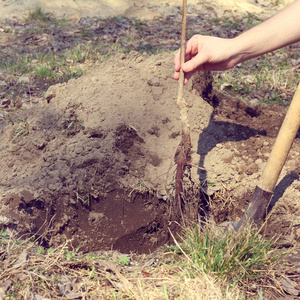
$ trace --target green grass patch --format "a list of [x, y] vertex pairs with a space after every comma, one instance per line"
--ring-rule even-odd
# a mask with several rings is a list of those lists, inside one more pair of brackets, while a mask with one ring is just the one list
[[53, 69], [47, 66], [42, 65], [40, 66], [35, 67], [34, 71], [36, 76], [36, 78], [46, 78], [51, 80], [55, 80], [56, 74], [53, 70]]
[[222, 89], [226, 92], [235, 95], [240, 98], [246, 100], [256, 99], [260, 102], [269, 103], [267, 104], [275, 103], [281, 105], [287, 105], [291, 100], [300, 78], [299, 72], [295, 72], [295, 70], [291, 64], [291, 54], [287, 53], [284, 49], [281, 49], [269, 54], [243, 63], [230, 70], [223, 72], [214, 72], [215, 76], [214, 77], [215, 80], [214, 85], [216, 89]]
[[214, 275], [221, 281], [225, 281], [233, 284], [242, 283], [246, 280], [254, 280], [258, 278], [266, 277], [271, 266], [283, 256], [283, 254], [276, 245], [276, 239], [267, 240], [257, 229], [250, 227], [246, 228], [237, 233], [233, 230], [227, 230], [210, 225], [206, 225], [204, 229], [199, 228], [196, 224], [193, 230], [187, 230], [184, 238], [183, 247], [184, 251], [192, 256], [192, 264], [201, 272]]
[[42, 8], [38, 7], [33, 11], [30, 10], [28, 13], [28, 15], [27, 20], [32, 21], [41, 21], [46, 22], [51, 20], [51, 14], [44, 11]]
[[235, 30], [248, 29], [252, 27], [257, 25], [262, 22], [259, 17], [252, 13], [247, 12], [247, 15], [246, 15], [241, 18], [231, 18], [227, 17], [223, 18], [216, 17], [211, 20], [213, 24], [220, 26], [223, 30]]
[[9, 53], [6, 58], [7, 59], [1, 59], [0, 57], [0, 69], [8, 73], [13, 76], [17, 77], [30, 72], [34, 69], [33, 68], [30, 64], [32, 57], [28, 55], [13, 55], [13, 53]]
[[12, 140], [13, 142], [20, 138], [20, 137], [25, 136], [29, 134], [29, 125], [27, 121], [26, 120], [18, 119], [17, 121], [18, 125], [16, 129], [12, 138]]

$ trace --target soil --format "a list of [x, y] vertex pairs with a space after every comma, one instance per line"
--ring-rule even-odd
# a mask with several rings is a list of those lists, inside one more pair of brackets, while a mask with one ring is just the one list
[[[73, 246], [81, 245], [82, 251], [92, 251], [98, 249], [116, 249], [122, 252], [150, 252], [169, 241], [168, 226], [172, 196], [174, 168], [174, 152], [181, 138], [181, 124], [178, 109], [176, 105], [177, 85], [171, 77], [173, 54], [161, 54], [154, 56], [141, 55], [133, 51], [127, 56], [120, 54], [105, 62], [79, 79], [73, 79], [67, 83], [51, 86], [39, 104], [15, 116], [10, 122], [1, 121], [1, 159], [0, 163], [1, 177], [1, 213], [7, 225], [21, 233], [48, 233], [44, 240], [50, 246], [58, 244], [67, 239], [73, 239]], [[191, 180], [196, 184], [201, 184], [209, 194], [220, 192], [225, 185], [233, 200], [224, 209], [224, 205], [216, 206], [212, 213], [220, 223], [227, 220], [236, 221], [241, 217], [262, 171], [286, 110], [276, 105], [257, 104], [252, 106], [229, 96], [211, 90], [212, 75], [202, 73], [195, 77], [185, 90], [184, 95], [189, 107], [189, 118], [193, 150], [192, 159]], [[293, 239], [299, 225], [296, 221], [299, 205], [296, 200], [299, 196], [299, 142], [297, 138], [285, 165], [273, 199], [276, 204], [270, 223], [279, 232], [285, 218], [284, 231], [288, 223]], [[29, 131], [19, 135], [21, 125]], [[213, 190], [207, 183], [214, 183]], [[280, 213], [280, 225], [276, 220]], [[281, 215], [283, 208], [287, 213]]]
[[[175, 169], [174, 162], [175, 151], [181, 139], [181, 121], [176, 101], [178, 85], [172, 78], [173, 68], [173, 52], [149, 56], [132, 51], [129, 55], [119, 54], [96, 67], [78, 79], [50, 87], [44, 97], [39, 99], [34, 107], [16, 113], [0, 121], [1, 142], [0, 147], [0, 223], [22, 234], [36, 234], [43, 237], [45, 246], [59, 245], [67, 239], [72, 239], [72, 245], [85, 252], [111, 249], [126, 253], [134, 252], [149, 253], [170, 241], [169, 229], [176, 231], [178, 227], [172, 220]], [[213, 217], [218, 224], [227, 221], [238, 221], [243, 215], [263, 170], [286, 112], [286, 108], [258, 103], [252, 104], [212, 89], [213, 76], [208, 73], [198, 73], [185, 88], [184, 97], [187, 102], [193, 152], [190, 172], [185, 179], [186, 219], [193, 220], [198, 214]], [[298, 134], [280, 176], [270, 207], [271, 214], [266, 229], [268, 235], [285, 234], [280, 243], [285, 247], [295, 246], [292, 255], [295, 281], [299, 284], [300, 256], [299, 252], [300, 228], [300, 207], [299, 156], [300, 142]]]

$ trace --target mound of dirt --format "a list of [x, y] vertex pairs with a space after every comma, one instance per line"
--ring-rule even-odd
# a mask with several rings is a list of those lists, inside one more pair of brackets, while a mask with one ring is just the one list
[[[79, 79], [51, 87], [46, 94], [44, 103], [26, 111], [10, 124], [2, 127], [1, 160], [1, 215], [5, 216], [6, 224], [20, 232], [41, 232], [50, 227], [49, 245], [60, 243], [66, 239], [73, 238], [75, 246], [81, 243], [81, 249], [87, 251], [113, 248], [126, 252], [130, 251], [149, 252], [168, 241], [167, 223], [169, 206], [166, 201], [164, 184], [175, 149], [180, 139], [181, 126], [176, 102], [177, 86], [170, 77], [172, 70], [172, 61], [170, 55], [153, 56], [148, 58], [133, 52], [127, 57], [119, 55]], [[202, 120], [193, 122], [196, 135], [205, 127], [209, 117], [208, 110], [213, 110], [191, 91], [186, 93], [187, 99]], [[172, 181], [171, 175], [168, 180]]]
[[[83, 251], [92, 251], [102, 249], [116, 249], [122, 252], [136, 251], [149, 253], [169, 240], [168, 228], [173, 186], [174, 164], [174, 152], [180, 140], [181, 126], [178, 109], [176, 105], [177, 85], [171, 77], [173, 69], [173, 54], [161, 54], [149, 57], [133, 52], [127, 56], [120, 54], [102, 64], [80, 78], [50, 87], [40, 104], [23, 112], [8, 122], [1, 122], [0, 129], [2, 137], [0, 147], [0, 222], [22, 234], [45, 234], [43, 238], [48, 246], [59, 244], [68, 239], [73, 239], [74, 248], [80, 245]], [[214, 191], [220, 191], [224, 185], [231, 190], [233, 201], [215, 203], [214, 217], [221, 222], [228, 219], [236, 221], [242, 214], [249, 200], [249, 195], [256, 185], [286, 110], [275, 106], [258, 105], [252, 106], [212, 90], [212, 78], [207, 74], [200, 74], [185, 88], [184, 97], [188, 104], [193, 148], [191, 178], [196, 185], [208, 183], [214, 184]], [[275, 194], [273, 202], [284, 204], [291, 202], [295, 210], [300, 205], [294, 200], [300, 197], [300, 185], [296, 178], [299, 162], [299, 140], [297, 139], [282, 174], [283, 182]], [[212, 193], [207, 184], [207, 193]], [[195, 206], [199, 207], [200, 197]]]

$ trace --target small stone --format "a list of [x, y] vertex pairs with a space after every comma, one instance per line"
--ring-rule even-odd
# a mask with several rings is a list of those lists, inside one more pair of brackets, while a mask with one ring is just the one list
[[253, 105], [258, 103], [258, 100], [256, 99], [252, 99], [248, 102]]
[[142, 62], [144, 60], [145, 59], [141, 56], [137, 58], [136, 61], [138, 63]]
[[232, 84], [228, 83], [223, 83], [220, 87], [221, 92], [223, 90], [227, 90], [232, 89], [233, 85], [232, 87]]
[[254, 162], [256, 163], [254, 164], [261, 165], [263, 161], [261, 160], [263, 159], [258, 159]]
[[211, 196], [221, 189], [220, 187], [208, 186], [207, 185], [204, 189], [207, 195], [210, 196]]
[[253, 163], [249, 165], [248, 165], [245, 171], [245, 172], [247, 175], [251, 175], [256, 172], [258, 171], [258, 169], [257, 164]]
[[21, 254], [20, 254], [18, 259], [15, 263], [14, 266], [17, 266], [24, 265], [27, 260], [28, 260], [28, 256], [27, 251], [28, 250], [24, 249]]
[[17, 84], [25, 83], [29, 83], [30, 80], [29, 77], [25, 76], [22, 76], [18, 79]]

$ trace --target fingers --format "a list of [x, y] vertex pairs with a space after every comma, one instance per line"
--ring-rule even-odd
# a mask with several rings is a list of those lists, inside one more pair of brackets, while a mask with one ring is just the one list
[[[182, 68], [184, 72], [184, 84], [187, 84], [192, 75], [196, 70], [192, 69], [188, 63], [189, 61], [190, 63], [190, 55], [187, 55], [187, 62], [184, 64], [183, 64]], [[179, 50], [174, 59], [175, 71], [173, 78], [176, 80], [179, 80], [180, 74], [180, 52]], [[187, 66], [185, 65], [188, 64]], [[193, 63], [194, 65], [194, 62]]]
[[188, 72], [190, 73], [185, 73], [185, 77], [184, 84], [188, 84], [187, 83], [193, 74], [195, 72]]
[[[182, 67], [182, 71], [183, 70], [185, 74], [184, 84], [186, 84], [192, 75], [197, 69], [199, 61], [199, 59], [194, 60], [198, 53], [198, 49], [197, 36], [193, 36], [186, 44], [185, 51], [185, 62]], [[175, 68], [174, 79], [177, 80], [179, 79], [179, 73], [181, 65], [180, 62], [180, 49], [179, 49], [176, 54], [174, 58], [174, 66]], [[201, 63], [201, 58], [200, 61]]]
[[[184, 85], [188, 83], [189, 80], [194, 72], [190, 72], [188, 73], [184, 73]], [[179, 72], [175, 72], [174, 75], [174, 79], [178, 81], [179, 79], [180, 74]]]
[[173, 78], [176, 80], [180, 79], [179, 78], [179, 72], [175, 72]]
[[184, 64], [183, 63], [182, 69], [183, 71], [188, 73], [189, 72], [194, 72], [198, 70], [204, 70], [204, 66], [202, 65], [208, 60], [202, 55], [197, 55], [193, 57]]
[[[174, 58], [174, 64], [175, 68], [174, 79], [178, 81], [180, 76], [180, 66], [181, 68], [180, 59], [180, 49], [179, 49], [176, 54]], [[188, 83], [187, 82], [185, 79], [184, 84]]]
[[[186, 84], [191, 77], [193, 73], [197, 71], [198, 70], [204, 70], [204, 68], [203, 64], [207, 61], [207, 57], [203, 55], [199, 55], [199, 43], [201, 36], [199, 35], [195, 35], [186, 43], [185, 52], [185, 62], [182, 67], [185, 76], [184, 83]], [[179, 49], [175, 56], [174, 61], [175, 71], [174, 75], [174, 79], [177, 80], [179, 79], [180, 63], [180, 49]]]
[[176, 54], [174, 58], [174, 62], [175, 70], [177, 73], [180, 69], [180, 49], [179, 49]]
[[[206, 61], [206, 59], [205, 58], [200, 56], [201, 55], [197, 55], [188, 60], [183, 64], [182, 69], [184, 73], [185, 79], [184, 84], [186, 84], [188, 82], [192, 75], [194, 73], [198, 70], [204, 71], [204, 64]], [[180, 62], [179, 64], [176, 60], [174, 78], [175, 80], [179, 80], [180, 68]], [[188, 57], [190, 57], [189, 54]]]
[[[190, 59], [192, 55], [192, 47], [193, 41], [189, 40], [186, 44], [185, 47], [185, 61], [191, 60]], [[179, 49], [176, 54], [174, 58], [174, 61], [175, 71], [179, 71], [180, 69], [180, 60], [181, 50]]]

